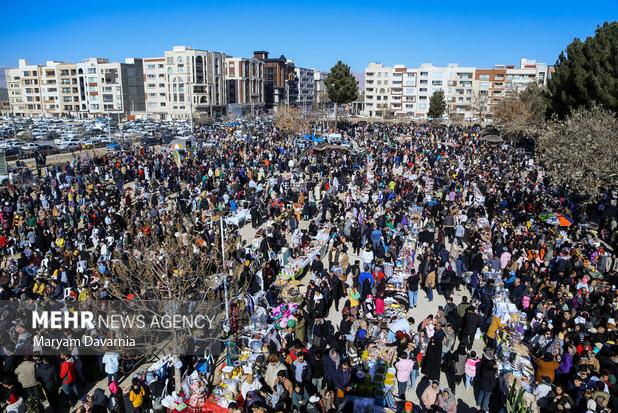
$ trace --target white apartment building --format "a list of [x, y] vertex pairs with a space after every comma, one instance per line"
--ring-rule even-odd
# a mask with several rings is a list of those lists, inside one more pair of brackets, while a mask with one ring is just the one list
[[318, 70], [314, 70], [314, 100], [318, 105], [324, 103], [328, 101], [328, 96], [326, 87], [325, 82], [326, 77], [329, 74]]
[[291, 97], [291, 103], [303, 108], [303, 110], [307, 110], [311, 109], [314, 99], [315, 94], [314, 81], [315, 71], [312, 69], [298, 67], [294, 67], [294, 77], [296, 82], [297, 93], [294, 94], [294, 98]]
[[417, 104], [417, 82], [418, 74], [417, 69], [412, 69], [402, 65], [396, 65], [392, 67], [386, 67], [381, 64], [374, 63], [370, 63], [365, 71], [365, 113], [367, 116], [388, 117], [397, 116], [414, 117], [418, 109]]
[[430, 99], [433, 93], [440, 90], [444, 92], [447, 106], [446, 115], [453, 120], [477, 120], [479, 102], [485, 102], [486, 109], [490, 111], [510, 91], [524, 90], [531, 81], [545, 86], [552, 70], [547, 65], [522, 57], [520, 67], [498, 65], [493, 69], [477, 69], [473, 67], [461, 67], [456, 64], [450, 64], [445, 67], [438, 67], [428, 63], [421, 64], [419, 68], [409, 68], [403, 65], [388, 67], [378, 63], [369, 63], [365, 70], [365, 98], [363, 115], [371, 117], [411, 117], [417, 119], [427, 118]]
[[77, 68], [80, 88], [81, 109], [89, 115], [98, 116], [119, 115], [145, 111], [144, 90], [142, 59], [126, 58], [125, 63], [113, 62], [103, 58], [89, 58], [77, 64]]
[[418, 118], [426, 117], [429, 109], [429, 102], [433, 93], [440, 90], [444, 92], [447, 107], [446, 111], [449, 118], [458, 120], [471, 119], [473, 116], [472, 104], [473, 94], [473, 84], [475, 68], [469, 67], [461, 67], [456, 64], [450, 64], [445, 67], [437, 67], [430, 64], [421, 64], [419, 69], [418, 104], [416, 114]]
[[167, 115], [176, 118], [189, 118], [192, 113], [224, 113], [226, 103], [226, 86], [224, 70], [225, 57], [223, 53], [195, 49], [185, 46], [174, 46], [172, 50], [165, 52], [166, 89], [166, 97]]
[[20, 59], [18, 68], [12, 68], [6, 70], [9, 101], [12, 113], [18, 116], [40, 116], [43, 112], [43, 105], [42, 101], [40, 76], [41, 68], [39, 65], [29, 65], [25, 59]]
[[227, 89], [227, 105], [228, 113], [232, 113], [240, 115], [253, 114], [263, 110], [264, 106], [264, 62], [256, 58], [225, 57], [225, 78]]
[[18, 68], [6, 69], [9, 101], [11, 112], [18, 116], [65, 115], [79, 116], [80, 109], [80, 97], [76, 65], [68, 63], [49, 61], [44, 65], [29, 65], [26, 60], [20, 58]]
[[549, 78], [549, 68], [547, 64], [543, 63], [537, 63], [534, 59], [521, 58], [519, 67], [507, 66], [506, 71], [506, 88], [510, 91], [523, 91], [530, 83], [535, 82], [541, 86], [545, 86]]
[[16, 116], [77, 116], [117, 114], [143, 110], [143, 85], [141, 63], [141, 59], [127, 59], [126, 63], [111, 63], [105, 59], [92, 58], [78, 64], [50, 61], [43, 65], [30, 65], [24, 59], [20, 59], [18, 67], [6, 70], [10, 109]]
[[143, 58], [145, 105], [148, 116], [160, 119], [164, 119], [168, 111], [168, 87], [167, 78], [166, 61], [165, 57], [160, 57], [156, 58]]

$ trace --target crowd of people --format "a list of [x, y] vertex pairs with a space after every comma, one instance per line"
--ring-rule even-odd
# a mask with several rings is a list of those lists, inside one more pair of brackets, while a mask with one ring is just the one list
[[[585, 203], [574, 193], [555, 187], [529, 153], [510, 145], [485, 143], [480, 128], [426, 124], [344, 124], [341, 134], [354, 145], [311, 152], [300, 137], [283, 135], [268, 118], [236, 132], [221, 128], [198, 138], [195, 147], [182, 151], [142, 146], [42, 167], [35, 186], [11, 185], [0, 189], [0, 251], [0, 300], [54, 300], [77, 301], [116, 299], [116, 264], [172, 238], [206, 257], [214, 253], [219, 235], [215, 217], [233, 217], [242, 209], [249, 210], [247, 224], [229, 230], [228, 258], [236, 263], [232, 283], [246, 298], [241, 305], [234, 305], [231, 332], [240, 353], [250, 345], [241, 328], [266, 310], [268, 329], [253, 352], [260, 354], [250, 366], [245, 366], [235, 389], [221, 408], [233, 412], [318, 412], [351, 411], [371, 399], [376, 406], [402, 411], [459, 411], [463, 394], [470, 393], [478, 411], [502, 411], [510, 392], [503, 382], [504, 341], [510, 319], [496, 311], [496, 296], [506, 296], [527, 328], [520, 333], [534, 366], [534, 382], [528, 385], [541, 412], [617, 412], [618, 347], [615, 320], [618, 313], [616, 246], [618, 241], [616, 203], [609, 188], [602, 199]], [[90, 360], [73, 349], [60, 357], [23, 355], [29, 343], [22, 324], [3, 318], [0, 325], [13, 339], [2, 348], [2, 376], [6, 405], [17, 412], [44, 399], [53, 411], [77, 404], [88, 381], [84, 366]], [[81, 400], [83, 411], [143, 411], [157, 399], [145, 380], [134, 377], [125, 397], [118, 383], [120, 356], [95, 360], [108, 376], [109, 387]], [[281, 274], [287, 260], [301, 257], [321, 230], [329, 234], [325, 249], [298, 273], [300, 295], [293, 307], [282, 291]], [[195, 372], [198, 358], [186, 357], [182, 366], [187, 377]], [[546, 219], [547, 213], [567, 217], [556, 224]], [[216, 146], [201, 146], [199, 141], [218, 139]], [[228, 364], [238, 363], [238, 356], [227, 354]], [[216, 384], [209, 383], [208, 397]]]

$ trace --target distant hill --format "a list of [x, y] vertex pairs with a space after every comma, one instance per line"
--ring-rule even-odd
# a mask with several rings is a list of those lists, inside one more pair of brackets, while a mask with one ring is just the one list
[[364, 91], [365, 85], [365, 76], [364, 72], [352, 72], [352, 74], [357, 80], [359, 84], [359, 91]]

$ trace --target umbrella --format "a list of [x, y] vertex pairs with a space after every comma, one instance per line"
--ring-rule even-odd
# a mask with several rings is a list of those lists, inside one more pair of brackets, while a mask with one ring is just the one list
[[561, 213], [547, 212], [543, 212], [545, 213], [539, 214], [539, 219], [544, 222], [551, 225], [557, 225], [563, 227], [567, 227], [573, 225], [573, 219]]
[[496, 135], [487, 135], [483, 137], [482, 136], [481, 141], [491, 143], [503, 143], [504, 141], [500, 136]]

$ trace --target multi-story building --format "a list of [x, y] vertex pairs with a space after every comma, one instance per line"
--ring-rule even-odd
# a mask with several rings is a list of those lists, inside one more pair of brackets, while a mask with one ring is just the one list
[[77, 64], [49, 61], [44, 65], [29, 65], [24, 59], [20, 59], [18, 68], [6, 70], [11, 112], [18, 116], [39, 116], [43, 115], [62, 116], [77, 116], [118, 114], [143, 110], [143, 85], [141, 63], [141, 59], [128, 59], [126, 63], [110, 63], [105, 59], [92, 58]]
[[103, 58], [89, 58], [77, 64], [78, 80], [80, 92], [81, 110], [92, 116], [103, 116], [128, 114], [145, 111], [144, 96], [143, 65], [142, 59], [132, 58], [127, 58], [124, 63], [112, 62]]
[[29, 65], [24, 59], [20, 59], [18, 68], [6, 70], [10, 106], [13, 113], [18, 116], [39, 116], [44, 114], [58, 116], [65, 115], [78, 116], [81, 110], [80, 103], [80, 97], [76, 65], [68, 63], [49, 61], [44, 65]]
[[25, 59], [20, 59], [18, 68], [13, 68], [6, 70], [9, 101], [12, 113], [18, 116], [38, 116], [43, 113], [40, 79], [41, 66], [37, 65], [29, 65]]
[[300, 107], [304, 112], [312, 108], [315, 94], [314, 83], [314, 70], [298, 67], [294, 67], [294, 79], [287, 82], [291, 85], [293, 84], [294, 93], [290, 93], [290, 104]]
[[227, 86], [227, 101], [228, 113], [232, 113], [240, 115], [244, 115], [249, 113], [254, 114], [264, 109], [264, 62], [256, 58], [226, 57], [225, 62], [225, 75]]
[[265, 109], [273, 109], [283, 104], [289, 104], [290, 86], [294, 86], [287, 82], [294, 80], [294, 64], [283, 55], [278, 58], [269, 58], [269, 51], [254, 51], [255, 58], [264, 62], [264, 77]]
[[493, 112], [497, 106], [504, 97], [506, 93], [506, 66], [497, 65], [492, 69], [476, 69], [474, 80], [474, 105], [475, 117], [483, 117], [483, 120], [490, 120], [493, 116]]
[[47, 62], [42, 71], [42, 82], [43, 108], [44, 112], [59, 115], [64, 115], [79, 116], [81, 111], [80, 96], [78, 81], [77, 64], [58, 62]]
[[381, 64], [370, 63], [365, 72], [365, 81], [364, 110], [370, 116], [386, 117], [399, 116], [414, 116], [418, 109], [417, 104], [417, 82], [418, 74], [417, 69], [410, 69], [403, 65], [396, 65], [393, 67], [386, 67]]
[[521, 58], [519, 67], [509, 66], [506, 67], [506, 88], [510, 91], [523, 91], [531, 83], [535, 82], [541, 86], [545, 86], [549, 77], [549, 68], [547, 64], [543, 63], [538, 63], [534, 60], [525, 58]]
[[324, 103], [328, 102], [328, 96], [325, 81], [327, 73], [318, 70], [314, 70], [314, 103], [318, 105], [322, 105]]
[[224, 69], [225, 57], [223, 53], [196, 49], [186, 46], [174, 46], [172, 50], [165, 52], [166, 90], [166, 98], [167, 114], [174, 118], [188, 118], [192, 115], [224, 113], [226, 103], [226, 87]]
[[432, 95], [438, 91], [443, 91], [446, 102], [446, 114], [451, 119], [460, 120], [471, 119], [473, 115], [472, 102], [473, 104], [473, 81], [475, 68], [469, 67], [461, 67], [456, 64], [450, 64], [445, 67], [437, 67], [430, 64], [422, 64], [419, 69], [418, 92], [418, 105], [416, 113], [417, 117], [421, 118], [426, 117], [429, 109], [429, 102]]
[[165, 67], [166, 57], [159, 57], [157, 58], [144, 58], [143, 60], [145, 103], [145, 108], [149, 117], [164, 119], [168, 111], [168, 93], [167, 72]]
[[4, 116], [10, 114], [10, 105], [8, 96], [8, 92], [6, 70], [8, 68], [0, 67], [0, 115]]
[[0, 101], [8, 101], [8, 92], [6, 78], [6, 74], [5, 70], [9, 68], [0, 67]]
[[446, 113], [452, 120], [475, 120], [481, 115], [491, 119], [491, 112], [505, 95], [512, 91], [522, 90], [532, 81], [544, 86], [551, 73], [551, 67], [528, 59], [522, 58], [519, 67], [499, 65], [492, 69], [477, 69], [473, 67], [461, 67], [455, 64], [450, 64], [445, 67], [438, 67], [426, 63], [417, 68], [408, 68], [403, 65], [387, 67], [377, 63], [370, 63], [365, 70], [365, 90], [364, 115], [372, 117], [413, 117], [419, 119], [426, 118], [432, 94], [440, 89], [444, 92], [447, 108]]

